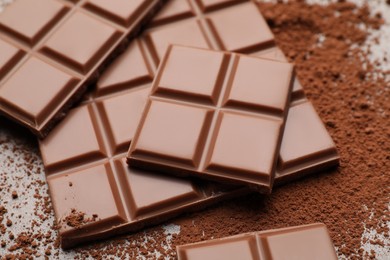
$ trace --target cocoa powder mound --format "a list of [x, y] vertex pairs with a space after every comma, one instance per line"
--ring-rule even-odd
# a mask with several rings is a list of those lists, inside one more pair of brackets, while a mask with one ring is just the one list
[[290, 1], [286, 4], [282, 3], [272, 4], [263, 2], [260, 6], [263, 14], [274, 32], [278, 44], [291, 62], [296, 64], [297, 74], [304, 88], [308, 98], [312, 101], [336, 144], [341, 157], [341, 165], [337, 170], [314, 175], [274, 190], [271, 196], [261, 196], [256, 194], [227, 203], [209, 210], [178, 219], [174, 222], [181, 226], [181, 233], [173, 241], [174, 245], [183, 244], [213, 238], [217, 238], [241, 233], [319, 222], [325, 223], [328, 227], [339, 255], [350, 259], [375, 258], [375, 253], [365, 254], [362, 248], [364, 230], [374, 230], [378, 233], [377, 240], [386, 242], [389, 249], [389, 230], [387, 224], [390, 220], [388, 209], [389, 205], [390, 183], [389, 171], [390, 167], [390, 121], [389, 117], [390, 105], [389, 96], [390, 82], [384, 79], [390, 72], [382, 72], [367, 60], [369, 54], [360, 50], [368, 36], [368, 29], [378, 29], [384, 21], [379, 14], [371, 18], [368, 6], [359, 8], [353, 3], [342, 1], [325, 6], [307, 4], [302, 1]]

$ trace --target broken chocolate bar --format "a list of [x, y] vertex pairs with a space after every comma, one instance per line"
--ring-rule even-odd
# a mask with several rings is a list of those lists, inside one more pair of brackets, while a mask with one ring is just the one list
[[34, 133], [40, 137], [44, 137], [65, 114], [72, 104], [79, 100], [88, 86], [95, 82], [104, 69], [126, 46], [129, 40], [135, 37], [139, 33], [141, 28], [163, 4], [164, 0], [133, 0], [128, 2], [120, 0], [107, 1], [101, 0], [65, 1], [47, 0], [19, 0], [9, 5], [0, 15], [0, 113], [30, 129]]
[[271, 193], [279, 151], [290, 94], [295, 77], [293, 65], [288, 63], [225, 52], [173, 45], [169, 47], [162, 61], [152, 86], [152, 91], [128, 154], [128, 164], [142, 169], [159, 171], [180, 176], [191, 176], [235, 184], [244, 184], [266, 193]]

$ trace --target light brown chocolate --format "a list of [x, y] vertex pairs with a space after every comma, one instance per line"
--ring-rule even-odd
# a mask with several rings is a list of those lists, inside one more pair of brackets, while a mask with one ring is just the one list
[[[165, 220], [181, 213], [203, 208], [212, 203], [250, 192], [240, 187], [225, 187], [211, 183], [206, 183], [161, 176], [151, 173], [145, 173], [128, 167], [124, 158], [130, 141], [129, 130], [135, 130], [145, 104], [149, 89], [144, 88], [127, 94], [113, 96], [108, 99], [86, 104], [71, 110], [66, 118], [52, 131], [48, 137], [40, 141], [41, 154], [45, 165], [50, 193], [58, 224], [62, 248], [69, 248], [86, 242], [140, 229]], [[119, 111], [133, 111], [129, 115], [134, 120], [124, 120]], [[80, 215], [84, 217], [76, 224], [69, 220], [79, 219]]]
[[320, 223], [306, 225], [243, 234], [230, 237], [212, 240], [191, 244], [178, 246], [177, 249], [178, 260], [213, 260], [217, 259], [230, 260], [238, 259], [247, 260], [274, 260], [291, 259], [310, 260], [314, 259], [321, 260], [336, 260], [337, 258], [333, 244], [325, 225]]
[[[87, 197], [81, 197], [73, 191], [73, 182], [71, 187], [65, 175], [75, 176], [83, 173], [93, 166], [95, 170], [110, 173], [94, 174], [94, 176], [106, 176], [112, 173], [122, 178], [115, 178], [115, 183], [101, 185], [113, 191], [117, 186], [120, 194], [131, 194], [128, 182], [138, 181], [136, 187], [143, 187], [141, 183], [153, 187], [143, 189], [143, 193], [136, 200], [150, 201], [147, 211], [151, 212], [153, 208], [160, 208], [152, 217], [142, 217], [146, 210], [136, 210], [130, 195], [126, 195], [119, 204], [123, 205], [127, 216], [139, 215], [130, 221], [128, 216], [122, 225], [99, 225], [99, 218], [95, 219], [93, 224], [88, 220], [77, 226], [77, 232], [71, 233], [69, 228], [61, 225], [60, 232], [63, 247], [69, 247], [131, 231], [136, 231], [188, 211], [196, 210], [221, 200], [241, 195], [245, 191], [223, 186], [210, 182], [196, 182], [153, 174], [148, 175], [138, 171], [137, 178], [132, 178], [134, 171], [123, 165], [123, 171], [117, 171], [117, 165], [121, 165], [133, 136], [145, 106], [157, 65], [152, 57], [152, 50], [145, 36], [155, 32], [169, 30], [176, 31], [176, 29], [193, 21], [229, 9], [235, 9], [236, 5], [248, 5], [257, 10], [257, 6], [239, 1], [230, 1], [230, 5], [222, 5], [210, 12], [202, 12], [196, 1], [178, 0], [170, 0], [155, 18], [156, 22], [164, 16], [165, 21], [160, 23], [155, 22], [146, 30], [144, 34], [131, 44], [121, 56], [104, 72], [95, 89], [85, 95], [83, 102], [76, 108], [69, 115], [46, 140], [40, 142], [40, 148], [43, 158], [53, 204], [56, 209], [55, 214], [58, 222], [64, 224], [67, 217], [71, 216], [72, 209], [79, 213], [86, 212], [85, 219], [93, 220], [93, 212], [90, 208], [96, 208], [100, 202], [94, 199], [100, 191], [97, 187], [92, 185], [93, 179], [81, 184], [91, 188]], [[193, 198], [193, 192], [188, 192], [192, 184], [196, 190], [206, 190], [205, 195], [195, 202], [171, 199], [167, 196], [161, 197], [163, 207], [160, 206], [159, 194], [157, 189], [170, 190], [181, 198]], [[252, 53], [270, 59], [286, 61], [282, 52], [278, 48], [274, 47], [269, 49], [260, 49]], [[296, 88], [294, 83], [293, 101], [299, 101], [304, 96], [302, 88]], [[44, 154], [57, 150], [64, 155], [48, 160]], [[301, 177], [300, 168], [289, 173], [289, 180]], [[180, 43], [187, 34], [178, 34], [170, 40]], [[117, 222], [123, 220], [117, 210], [110, 213]], [[337, 155], [331, 165], [321, 164], [321, 160], [317, 160], [319, 167], [338, 165]], [[282, 176], [279, 171], [275, 179], [275, 185], [279, 184], [279, 180]], [[177, 186], [182, 187], [183, 196], [173, 188]], [[55, 183], [63, 183], [61, 190], [54, 188]], [[319, 169], [312, 169], [305, 174], [316, 174]], [[297, 106], [296, 110], [291, 109], [290, 114], [307, 106]], [[325, 139], [330, 136], [325, 130], [321, 132]], [[314, 109], [306, 99], [302, 99], [303, 103]], [[80, 153], [82, 146], [87, 155]], [[73, 236], [63, 234], [62, 230], [66, 231]], [[158, 40], [165, 41], [170, 39], [163, 37]], [[85, 120], [76, 120], [85, 115]], [[92, 148], [84, 148], [92, 143]], [[294, 151], [295, 147], [285, 147]], [[236, 20], [241, 16], [238, 11]], [[326, 129], [321, 122], [321, 129]], [[290, 126], [287, 120], [286, 129]], [[75, 137], [79, 132], [84, 134]], [[257, 11], [256, 16], [262, 16]], [[165, 180], [160, 185], [160, 179]], [[303, 131], [310, 129], [303, 127]], [[113, 203], [113, 196], [109, 197]], [[181, 16], [184, 11], [187, 15]], [[104, 177], [106, 181], [111, 179]], [[73, 123], [75, 121], [83, 123]]]
[[139, 32], [141, 28], [159, 8], [164, 1], [160, 0], [147, 1], [143, 0], [135, 0], [127, 2], [120, 0], [108, 1], [94, 0], [69, 1], [41, 0], [32, 1], [22, 0], [10, 4], [0, 15], [0, 113], [28, 128], [39, 137], [44, 137], [66, 113], [70, 106], [78, 100], [89, 85], [95, 82], [105, 68], [124, 48], [131, 39]]
[[257, 189], [262, 192], [271, 192], [277, 160], [290, 94], [294, 80], [294, 70], [292, 64], [253, 57], [174, 45], [169, 48], [160, 66], [152, 86], [152, 92], [127, 156], [129, 165], [181, 176], [191, 176], [237, 184], [244, 184]]

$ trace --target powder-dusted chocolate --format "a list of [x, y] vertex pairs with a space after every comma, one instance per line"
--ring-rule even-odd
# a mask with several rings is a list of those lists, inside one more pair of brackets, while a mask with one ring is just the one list
[[64, 1], [43, 0], [29, 1], [24, 0], [12, 2], [0, 15], [0, 113], [28, 128], [39, 137], [44, 137], [65, 114], [71, 105], [77, 101], [85, 91], [87, 86], [96, 81], [103, 70], [124, 48], [130, 39], [139, 33], [140, 29], [161, 6], [164, 0], [155, 0], [151, 1], [139, 0], [127, 2], [118, 0], [108, 2], [100, 0]]
[[274, 260], [291, 259], [310, 260], [314, 259], [321, 260], [338, 260], [328, 231], [325, 225], [321, 223], [270, 230], [236, 235], [229, 237], [190, 244], [177, 246], [177, 252], [178, 260], [205, 260], [222, 259], [227, 260], [231, 259], [254, 260], [262, 259], [267, 260]]
[[248, 56], [173, 45], [166, 52], [153, 82], [152, 91], [127, 156], [129, 165], [148, 170], [162, 171], [167, 174], [182, 176], [191, 176], [235, 184], [244, 184], [261, 192], [271, 193], [283, 130], [292, 87], [295, 80], [293, 65], [288, 63]]

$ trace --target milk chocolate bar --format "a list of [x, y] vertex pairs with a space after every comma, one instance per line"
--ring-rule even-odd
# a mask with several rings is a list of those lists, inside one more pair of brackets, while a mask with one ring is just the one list
[[[159, 223], [180, 213], [201, 209], [212, 203], [248, 193], [247, 189], [240, 187], [221, 186], [210, 182], [191, 181], [156, 175], [151, 172], [145, 174], [135, 169], [130, 169], [125, 162], [125, 154], [142, 112], [149, 91], [149, 86], [144, 86], [134, 91], [113, 93], [104, 98], [97, 97], [91, 100], [85, 100], [82, 105], [71, 110], [68, 115], [44, 140], [40, 140], [40, 149], [46, 170], [50, 193], [58, 223], [62, 247], [67, 248], [75, 246], [88, 241], [100, 239], [119, 234], [138, 230], [144, 227]], [[140, 49], [138, 43], [133, 43], [125, 54], [133, 57], [132, 62], [142, 62], [136, 54]], [[146, 72], [139, 66], [129, 69], [130, 73]], [[130, 120], [123, 120], [123, 111], [132, 111], [125, 114]]]
[[325, 225], [321, 223], [307, 225], [257, 232], [242, 234], [225, 238], [211, 240], [185, 245], [178, 246], [177, 249], [178, 260], [213, 260], [218, 259], [231, 260], [235, 259], [250, 260], [274, 260], [289, 259], [310, 260], [314, 259], [319, 260], [337, 260], [337, 256], [332, 241]]
[[225, 52], [173, 45], [169, 47], [162, 61], [152, 86], [152, 91], [127, 156], [129, 165], [179, 176], [191, 176], [235, 184], [244, 184], [261, 192], [271, 193], [276, 166], [292, 87], [295, 78], [293, 65], [288, 63]]
[[63, 117], [71, 105], [80, 99], [87, 86], [96, 81], [98, 77], [111, 60], [115, 58], [125, 47], [128, 41], [133, 38], [139, 33], [140, 29], [162, 5], [163, 0], [134, 0], [130, 1], [116, 0], [111, 1], [97, 0], [63, 1], [55, 0], [19, 0], [9, 5], [0, 15], [0, 113], [25, 126], [40, 137], [44, 137], [54, 125], [58, 121]]
[[[171, 36], [155, 38], [156, 45], [164, 44], [169, 45], [170, 39], [182, 44], [192, 33], [186, 29], [189, 23], [198, 26], [196, 21], [213, 15], [231, 13], [238, 27], [230, 27], [232, 35], [245, 32], [245, 28], [253, 24], [240, 23], [240, 17], [249, 16], [259, 27], [263, 25], [263, 19], [256, 5], [247, 1], [232, 1], [227, 5], [221, 4], [229, 1], [213, 1], [221, 3], [208, 10], [200, 9], [200, 1], [172, 0], [166, 3], [163, 8], [154, 18], [151, 25], [142, 36], [137, 38], [104, 72], [98, 82], [96, 88], [85, 95], [81, 104], [70, 112], [69, 116], [44, 141], [40, 141], [40, 148], [45, 167], [56, 218], [60, 227], [59, 234], [62, 241], [62, 247], [67, 248], [87, 242], [141, 229], [151, 225], [160, 223], [179, 214], [193, 210], [197, 210], [221, 200], [241, 195], [250, 191], [237, 187], [228, 187], [211, 182], [187, 180], [153, 174], [145, 175], [145, 171], [127, 168], [123, 163], [130, 143], [133, 137], [149, 94], [157, 65], [151, 54], [151, 47], [146, 40], [154, 33], [172, 31]], [[301, 169], [305, 169], [304, 174], [315, 174], [320, 168], [337, 164], [338, 156], [333, 142], [313, 107], [304, 97], [302, 88], [296, 81], [293, 88], [292, 105], [295, 109], [290, 109], [285, 128], [285, 133], [292, 123], [289, 117], [296, 113], [300, 115], [312, 114], [317, 119], [311, 124], [296, 124], [297, 131], [288, 136], [290, 146], [284, 146], [284, 140], [281, 146], [287, 152], [296, 153], [295, 146], [305, 143], [307, 150], [301, 150], [300, 158], [305, 158], [308, 154], [308, 160], [302, 165], [295, 164], [295, 171], [280, 171], [280, 159], [274, 185], [280, 184], [279, 179], [290, 180], [303, 176]], [[266, 58], [286, 61], [282, 52], [275, 47], [265, 49], [254, 48], [252, 53]], [[329, 142], [334, 152], [332, 156], [321, 159], [323, 148], [316, 143], [318, 139], [316, 135]], [[191, 194], [192, 186], [201, 191], [200, 197], [184, 195]], [[141, 208], [149, 208], [150, 213], [138, 213], [134, 203]], [[194, 46], [199, 42], [196, 37], [204, 37], [195, 30], [196, 35], [191, 42]], [[163, 192], [172, 189], [172, 193], [160, 197], [159, 188]], [[112, 213], [105, 213], [105, 208], [101, 205], [109, 205], [108, 209], [113, 209]], [[83, 221], [75, 222], [70, 220], [81, 216]], [[100, 180], [101, 188], [93, 183]], [[109, 193], [120, 194], [119, 201], [117, 196]], [[306, 143], [306, 136], [312, 138]], [[122, 170], [116, 167], [123, 164]], [[201, 1], [208, 7], [207, 1]], [[133, 214], [139, 216], [132, 219]], [[68, 176], [75, 180], [69, 181]], [[137, 194], [133, 199], [132, 194]]]

